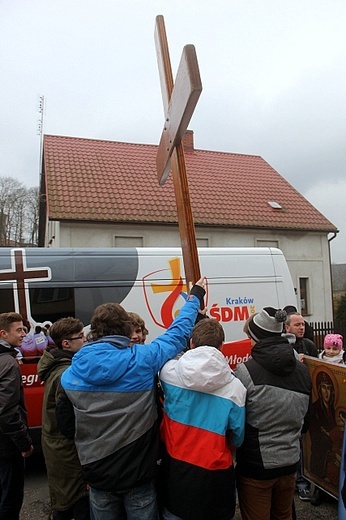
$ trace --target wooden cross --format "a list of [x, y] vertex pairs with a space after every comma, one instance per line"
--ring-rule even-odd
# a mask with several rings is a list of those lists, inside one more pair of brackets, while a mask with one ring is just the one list
[[0, 282], [13, 283], [13, 290], [15, 306], [15, 311], [20, 313], [24, 321], [30, 320], [31, 316], [29, 293], [27, 280], [35, 281], [46, 280], [51, 280], [51, 270], [49, 267], [45, 268], [27, 268], [26, 263], [25, 251], [21, 249], [13, 249], [11, 253], [12, 270], [0, 270]]
[[172, 171], [179, 225], [186, 282], [188, 288], [190, 282], [195, 283], [200, 277], [200, 271], [194, 224], [191, 207], [182, 140], [201, 92], [202, 87], [196, 53], [193, 45], [188, 45], [184, 47], [176, 79], [174, 85], [163, 15], [156, 16], [155, 41], [165, 116], [165, 122], [158, 150], [156, 162], [159, 183], [164, 185], [171, 168]]

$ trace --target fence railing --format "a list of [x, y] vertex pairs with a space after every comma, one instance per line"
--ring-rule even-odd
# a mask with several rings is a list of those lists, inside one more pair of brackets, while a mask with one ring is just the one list
[[324, 338], [326, 334], [335, 333], [341, 334], [344, 339], [344, 350], [346, 350], [346, 321], [338, 321], [340, 322], [334, 321], [336, 322], [309, 322], [310, 326], [313, 328], [314, 336], [314, 342], [320, 352], [323, 348], [323, 344]]

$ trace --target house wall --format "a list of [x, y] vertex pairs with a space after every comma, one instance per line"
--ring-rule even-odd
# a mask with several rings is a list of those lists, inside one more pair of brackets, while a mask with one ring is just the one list
[[[330, 268], [329, 247], [327, 235], [311, 232], [307, 233], [301, 232], [286, 231], [282, 234], [276, 231], [264, 230], [235, 230], [207, 227], [203, 228], [196, 226], [196, 234], [198, 245], [205, 247], [242, 247], [265, 246], [279, 247], [285, 255], [297, 293], [298, 307], [301, 298], [300, 289], [300, 278], [305, 278], [308, 286], [308, 313], [306, 317], [306, 321], [332, 321], [333, 317], [332, 306], [332, 294]], [[98, 224], [56, 223], [49, 222], [46, 244], [54, 237], [50, 247], [166, 247], [180, 246], [180, 238], [177, 226], [164, 225]]]

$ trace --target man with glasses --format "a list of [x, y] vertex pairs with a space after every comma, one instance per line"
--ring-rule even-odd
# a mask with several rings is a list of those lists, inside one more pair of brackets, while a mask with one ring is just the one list
[[[41, 380], [45, 382], [45, 386], [42, 415], [42, 447], [47, 470], [53, 520], [68, 520], [72, 518], [79, 520], [90, 520], [88, 490], [82, 475], [82, 472], [74, 441], [63, 436], [59, 429], [56, 413], [57, 404], [63, 392], [60, 382], [61, 375], [71, 364], [74, 354], [81, 349], [86, 340], [83, 330], [83, 324], [80, 320], [70, 317], [59, 319], [50, 327], [50, 335], [56, 346], [47, 347], [38, 364], [38, 374]], [[73, 409], [71, 403], [71, 413], [73, 418]]]

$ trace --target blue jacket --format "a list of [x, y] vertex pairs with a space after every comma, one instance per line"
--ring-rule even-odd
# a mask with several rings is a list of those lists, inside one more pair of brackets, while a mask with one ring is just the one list
[[122, 492], [152, 480], [155, 476], [158, 456], [158, 429], [155, 399], [155, 377], [163, 365], [185, 348], [196, 319], [200, 302], [198, 297], [191, 295], [168, 330], [150, 344], [129, 346], [129, 338], [121, 336], [108, 336], [87, 344], [73, 357], [72, 364], [62, 375], [62, 385], [74, 406], [76, 426], [75, 442], [86, 480], [93, 488], [113, 492]]

